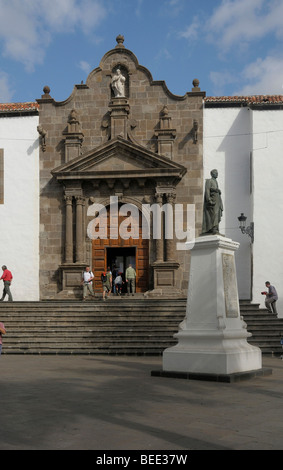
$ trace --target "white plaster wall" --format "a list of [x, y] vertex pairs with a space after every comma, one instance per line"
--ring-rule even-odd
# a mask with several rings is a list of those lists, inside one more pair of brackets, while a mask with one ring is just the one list
[[243, 211], [247, 217], [249, 223], [251, 219], [252, 200], [250, 178], [250, 156], [252, 144], [251, 129], [252, 124], [251, 111], [246, 108], [204, 108], [204, 180], [210, 177], [210, 171], [215, 167], [219, 172], [218, 183], [221, 190], [224, 207], [223, 216], [220, 225], [220, 232], [232, 240], [240, 243], [239, 249], [235, 254], [239, 299], [251, 299], [251, 239], [240, 232], [238, 217]]
[[265, 290], [265, 281], [269, 280], [277, 289], [279, 297], [277, 309], [279, 316], [283, 317], [283, 237], [282, 233], [283, 219], [283, 182], [282, 178], [283, 172], [283, 110], [266, 110], [253, 111], [253, 185], [254, 201], [253, 216], [255, 227], [255, 239], [253, 249], [254, 258], [253, 293], [253, 302], [260, 302], [264, 307], [264, 297], [259, 293]]
[[[37, 128], [38, 122], [38, 116], [25, 116], [21, 117], [0, 117], [0, 148], [4, 150], [4, 205], [0, 204], [0, 219], [1, 223], [0, 236], [0, 267], [4, 264], [11, 270], [14, 278], [11, 289], [14, 300], [39, 300], [39, 149]], [[1, 280], [0, 289], [2, 294], [3, 283]]]

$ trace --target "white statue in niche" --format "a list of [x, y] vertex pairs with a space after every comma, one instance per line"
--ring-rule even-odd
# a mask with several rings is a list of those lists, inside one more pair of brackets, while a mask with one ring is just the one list
[[114, 92], [115, 97], [125, 97], [125, 83], [126, 79], [121, 72], [120, 68], [119, 70], [118, 68], [117, 70], [112, 78], [112, 80], [111, 85]]

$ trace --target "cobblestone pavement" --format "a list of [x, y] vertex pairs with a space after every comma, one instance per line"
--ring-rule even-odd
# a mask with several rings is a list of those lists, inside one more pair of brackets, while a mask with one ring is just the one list
[[283, 420], [283, 361], [278, 357], [263, 357], [263, 367], [272, 367], [272, 375], [234, 383], [221, 383], [158, 377], [151, 377], [151, 371], [161, 369], [162, 357], [120, 356], [64, 356], [8, 355], [2, 354], [0, 359], [1, 367], [0, 385], [1, 411], [0, 450], [142, 450], [146, 451], [167, 450], [283, 450], [282, 424]]

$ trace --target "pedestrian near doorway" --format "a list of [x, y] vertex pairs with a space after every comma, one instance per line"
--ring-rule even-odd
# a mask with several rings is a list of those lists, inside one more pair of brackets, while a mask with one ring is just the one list
[[134, 268], [133, 268], [131, 264], [129, 264], [129, 266], [126, 270], [126, 275], [127, 289], [127, 293], [129, 296], [131, 291], [133, 296], [134, 296], [135, 292], [136, 273], [136, 272]]
[[112, 273], [110, 269], [110, 267], [108, 267], [107, 270], [107, 272], [102, 273], [101, 277], [102, 281], [103, 289], [103, 299], [105, 302], [106, 298], [106, 293], [108, 298], [110, 294], [112, 289]]
[[122, 290], [122, 286], [123, 282], [122, 277], [122, 273], [120, 272], [118, 272], [118, 274], [115, 279], [114, 282], [116, 289], [116, 295], [117, 295], [121, 296]]
[[114, 265], [113, 269], [112, 270], [112, 281], [113, 293], [115, 296], [116, 292], [116, 284], [115, 280], [118, 275], [118, 270], [116, 266]]
[[89, 266], [87, 266], [83, 274], [82, 285], [83, 283], [83, 301], [85, 301], [87, 296], [88, 291], [89, 292], [93, 298], [95, 298], [94, 297], [93, 282], [94, 276]]
[[261, 292], [263, 293], [261, 294], [266, 295], [265, 301], [265, 305], [269, 313], [273, 313], [277, 315], [276, 301], [278, 300], [278, 295], [275, 287], [271, 285], [269, 281], [266, 281], [265, 286], [267, 287], [268, 291]]
[[10, 288], [12, 281], [13, 277], [11, 271], [8, 270], [6, 265], [3, 265], [2, 267], [3, 273], [0, 279], [1, 280], [3, 280], [4, 286], [2, 297], [0, 300], [0, 301], [4, 301], [4, 300], [7, 294], [8, 296], [8, 301], [13, 301], [13, 298], [11, 293]]
[[6, 334], [6, 330], [4, 325], [1, 321], [0, 324], [0, 356], [2, 352], [2, 335], [5, 335]]

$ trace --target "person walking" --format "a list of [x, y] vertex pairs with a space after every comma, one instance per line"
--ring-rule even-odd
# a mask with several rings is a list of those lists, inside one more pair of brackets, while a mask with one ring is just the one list
[[265, 301], [265, 305], [269, 313], [273, 313], [277, 315], [276, 301], [278, 300], [278, 295], [275, 287], [271, 285], [269, 281], [266, 281], [265, 285], [268, 289], [268, 292], [266, 292], [262, 293], [266, 295]]
[[116, 266], [114, 265], [113, 269], [112, 270], [112, 285], [113, 293], [115, 296], [116, 292], [116, 284], [115, 280], [118, 275], [118, 270]]
[[110, 294], [112, 289], [112, 273], [110, 269], [110, 267], [108, 267], [107, 270], [107, 272], [102, 273], [101, 277], [103, 289], [103, 298], [104, 302], [106, 299], [106, 292], [108, 298]]
[[122, 286], [123, 282], [122, 277], [122, 273], [120, 272], [118, 272], [118, 274], [115, 279], [114, 282], [116, 289], [116, 295], [117, 295], [121, 296], [122, 290]]
[[135, 270], [130, 263], [129, 266], [126, 270], [126, 274], [127, 290], [127, 294], [130, 295], [130, 292], [131, 290], [133, 297], [135, 293], [135, 291], [136, 271]]
[[4, 325], [1, 321], [0, 323], [0, 354], [1, 356], [2, 348], [2, 335], [5, 335], [6, 334], [6, 330]]
[[13, 277], [11, 271], [8, 270], [6, 265], [3, 265], [2, 267], [3, 273], [0, 279], [1, 281], [2, 279], [4, 283], [4, 287], [2, 297], [0, 300], [0, 301], [4, 301], [4, 300], [7, 294], [8, 296], [8, 301], [13, 301], [13, 298], [10, 289], [11, 284]]
[[82, 285], [83, 283], [83, 301], [87, 300], [86, 299], [87, 293], [89, 292], [94, 299], [94, 292], [92, 283], [93, 283], [94, 276], [89, 266], [87, 266], [83, 274]]

